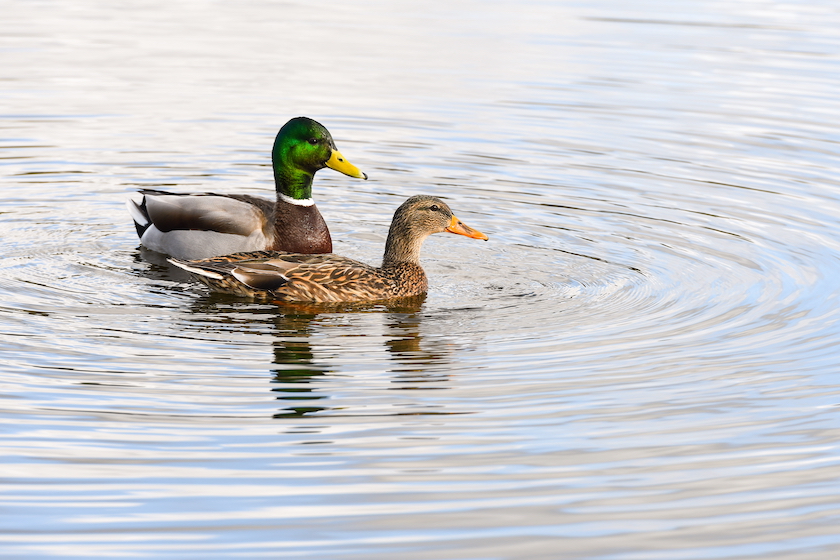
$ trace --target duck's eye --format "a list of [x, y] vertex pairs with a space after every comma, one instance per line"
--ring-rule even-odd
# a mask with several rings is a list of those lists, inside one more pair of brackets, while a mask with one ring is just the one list
[[315, 145], [319, 142], [317, 138], [310, 138], [308, 141], [311, 145]]
[[438, 205], [434, 204], [429, 207], [429, 209], [432, 211], [439, 211], [440, 209], [440, 207]]

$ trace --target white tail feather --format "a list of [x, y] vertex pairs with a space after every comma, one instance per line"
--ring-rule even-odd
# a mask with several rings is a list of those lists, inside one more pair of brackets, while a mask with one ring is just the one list
[[170, 263], [183, 269], [189, 272], [197, 275], [219, 280], [223, 280], [223, 276], [215, 272], [192, 266], [188, 264], [171, 258], [166, 260]]
[[143, 200], [143, 195], [140, 193], [133, 193], [126, 201], [126, 206], [133, 220], [142, 227], [147, 227], [150, 223], [150, 221], [141, 207]]

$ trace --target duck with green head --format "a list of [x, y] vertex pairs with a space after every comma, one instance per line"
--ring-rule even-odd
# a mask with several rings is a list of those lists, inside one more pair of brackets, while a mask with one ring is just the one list
[[244, 251], [272, 250], [311, 254], [332, 252], [332, 244], [329, 231], [312, 198], [312, 184], [315, 173], [326, 166], [352, 177], [366, 179], [366, 175], [346, 160], [338, 150], [328, 130], [316, 121], [305, 117], [297, 117], [286, 123], [277, 134], [272, 153], [276, 193], [275, 201], [249, 195], [202, 193], [198, 194], [174, 194], [156, 190], [142, 190], [126, 202], [143, 246], [182, 259], [200, 259]]

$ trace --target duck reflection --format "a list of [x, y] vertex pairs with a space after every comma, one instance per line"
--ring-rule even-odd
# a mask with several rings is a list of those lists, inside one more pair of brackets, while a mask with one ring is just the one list
[[[424, 316], [422, 310], [426, 295], [382, 303], [325, 305], [256, 302], [230, 295], [210, 293], [195, 300], [191, 306], [193, 312], [208, 323], [232, 325], [241, 332], [265, 333], [267, 326], [272, 336], [271, 390], [282, 406], [272, 417], [277, 418], [311, 417], [323, 413], [334, 415], [339, 408], [328, 406], [330, 376], [340, 374], [347, 359], [358, 360], [359, 352], [343, 351], [345, 342], [363, 336], [366, 343], [381, 338], [386, 355], [385, 371], [391, 373], [392, 390], [443, 389], [441, 382], [448, 380], [447, 365], [452, 349], [450, 344], [434, 339], [425, 339], [421, 334]], [[370, 328], [363, 326], [364, 321], [358, 321], [360, 314], [381, 316], [382, 320], [375, 320]], [[346, 407], [340, 414], [353, 414]], [[375, 352], [371, 357], [372, 362], [376, 360]]]
[[449, 344], [438, 341], [424, 340], [420, 333], [422, 318], [421, 313], [393, 313], [386, 317], [387, 338], [385, 344], [391, 359], [396, 365], [391, 371], [395, 374], [392, 382], [397, 390], [428, 389], [442, 389], [447, 387], [429, 384], [449, 379], [447, 361], [452, 349]]
[[[167, 260], [167, 256], [148, 249], [140, 245], [132, 260], [132, 269], [134, 274], [139, 277], [151, 280], [157, 285], [149, 286], [153, 289], [157, 288], [171, 290], [177, 290], [178, 286], [173, 286], [172, 283], [187, 284], [192, 284], [193, 280], [187, 272], [170, 264]], [[163, 280], [164, 284], [157, 284]]]
[[273, 375], [271, 392], [279, 393], [276, 398], [289, 406], [274, 414], [274, 418], [300, 417], [317, 413], [327, 409], [323, 406], [317, 406], [317, 401], [325, 399], [326, 395], [320, 394], [313, 389], [311, 382], [313, 378], [331, 373], [329, 368], [317, 365], [309, 339], [312, 322], [318, 317], [315, 313], [281, 313], [274, 316], [275, 333], [273, 344], [274, 357], [273, 362], [276, 366], [271, 371]]
[[[311, 304], [256, 301], [220, 293], [206, 293], [191, 302], [192, 322], [214, 331], [249, 333], [259, 335], [270, 334], [273, 353], [270, 390], [282, 406], [272, 417], [279, 418], [312, 417], [320, 413], [339, 414], [354, 414], [353, 408], [328, 406], [330, 377], [346, 371], [348, 360], [359, 362], [359, 353], [349, 348], [348, 341], [362, 336], [369, 349], [371, 343], [381, 339], [387, 362], [376, 365], [391, 375], [391, 390], [445, 389], [453, 345], [449, 337], [425, 338], [421, 335], [424, 316], [422, 310], [426, 294], [387, 302], [342, 304]], [[192, 291], [193, 281], [190, 276], [167, 262], [165, 256], [141, 247], [135, 257], [135, 274], [163, 283], [155, 287], [170, 292]], [[363, 314], [379, 316], [383, 319], [366, 323], [357, 319]], [[367, 361], [370, 365], [377, 363], [375, 350]], [[413, 410], [410, 414], [424, 413]], [[397, 415], [409, 412], [393, 412]]]
[[397, 389], [418, 389], [418, 385], [431, 381], [439, 381], [447, 375], [426, 371], [445, 362], [447, 352], [438, 348], [427, 349], [420, 333], [422, 318], [421, 310], [426, 294], [385, 303], [320, 306], [278, 303], [278, 314], [275, 321], [277, 335], [274, 342], [274, 356], [273, 383], [282, 385], [271, 390], [280, 393], [277, 398], [287, 402], [291, 405], [274, 415], [275, 418], [310, 416], [329, 409], [314, 402], [327, 397], [317, 390], [316, 376], [323, 376], [333, 372], [329, 367], [317, 366], [309, 340], [313, 330], [323, 330], [322, 320], [339, 317], [343, 314], [374, 313], [384, 316], [384, 344], [390, 359], [398, 365], [391, 370], [395, 375], [392, 383], [398, 384]]

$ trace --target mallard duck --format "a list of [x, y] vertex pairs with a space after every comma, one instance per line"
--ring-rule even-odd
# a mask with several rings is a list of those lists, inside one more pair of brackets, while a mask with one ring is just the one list
[[486, 235], [463, 224], [443, 201], [432, 196], [421, 195], [410, 198], [398, 208], [394, 215], [386, 243], [382, 266], [378, 268], [344, 257], [333, 254], [317, 255], [267, 251], [247, 252], [204, 260], [188, 261], [169, 259], [171, 263], [188, 271], [215, 291], [288, 302], [341, 303], [376, 301], [410, 297], [425, 293], [428, 286], [426, 275], [419, 263], [419, 254], [423, 242], [431, 234], [441, 232], [455, 233], [476, 239], [488, 240]]
[[338, 150], [328, 130], [316, 121], [305, 117], [297, 117], [287, 122], [277, 134], [272, 153], [272, 159], [276, 191], [276, 202], [250, 195], [200, 194], [175, 194], [154, 190], [142, 190], [126, 203], [133, 218], [142, 246], [181, 259], [200, 259], [237, 252], [261, 250], [278, 250], [302, 253], [329, 253], [333, 249], [328, 228], [312, 199], [312, 183], [314, 174], [326, 166], [352, 177], [367, 179], [366, 175], [346, 160]]

